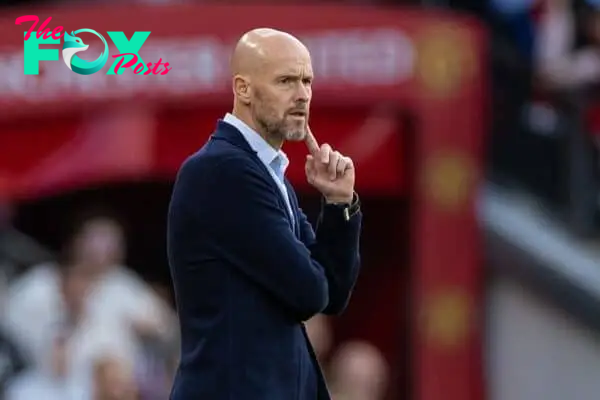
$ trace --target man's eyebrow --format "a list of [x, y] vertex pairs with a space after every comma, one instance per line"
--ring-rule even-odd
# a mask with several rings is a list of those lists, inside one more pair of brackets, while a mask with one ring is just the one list
[[289, 78], [293, 78], [298, 79], [302, 78], [303, 79], [313, 79], [313, 74], [304, 74], [297, 72], [287, 71], [286, 71], [279, 73], [275, 75], [279, 78], [285, 78], [283, 77]]
[[300, 73], [296, 71], [284, 70], [285, 71], [281, 71], [276, 74], [279, 77], [300, 77], [301, 75]]

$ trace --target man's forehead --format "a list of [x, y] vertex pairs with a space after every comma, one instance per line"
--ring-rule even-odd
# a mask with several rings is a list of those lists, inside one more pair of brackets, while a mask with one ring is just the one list
[[281, 56], [273, 59], [269, 66], [270, 71], [276, 74], [284, 74], [307, 75], [312, 75], [313, 71], [310, 57], [301, 55], [292, 55], [288, 56]]

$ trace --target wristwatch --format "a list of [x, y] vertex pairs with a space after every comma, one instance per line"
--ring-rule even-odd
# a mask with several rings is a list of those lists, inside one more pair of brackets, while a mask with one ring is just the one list
[[[358, 195], [355, 191], [351, 203], [326, 203], [326, 206], [340, 210], [343, 216], [345, 221], [349, 221], [352, 217], [360, 211], [360, 200]], [[325, 202], [325, 199], [322, 200]]]

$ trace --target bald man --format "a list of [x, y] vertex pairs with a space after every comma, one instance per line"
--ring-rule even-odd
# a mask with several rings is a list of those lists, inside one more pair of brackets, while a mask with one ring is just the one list
[[[310, 400], [330, 398], [324, 379], [304, 327], [304, 321], [319, 313], [338, 314], [345, 309], [359, 272], [359, 239], [362, 219], [358, 198], [354, 191], [355, 172], [352, 161], [326, 144], [319, 146], [308, 125], [313, 77], [310, 54], [299, 40], [288, 34], [270, 29], [256, 29], [242, 36], [235, 49], [231, 61], [234, 110], [217, 123], [216, 129], [206, 144], [183, 163], [175, 184], [169, 210], [168, 253], [181, 327], [182, 355], [171, 396], [171, 400]], [[284, 174], [289, 162], [281, 147], [285, 141], [303, 141], [307, 144], [306, 173], [308, 182], [322, 194], [322, 211], [315, 231], [299, 207], [295, 192]]]

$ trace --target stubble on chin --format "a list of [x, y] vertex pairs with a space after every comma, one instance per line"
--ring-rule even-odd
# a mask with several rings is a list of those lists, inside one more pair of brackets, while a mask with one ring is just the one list
[[288, 141], [302, 141], [304, 140], [306, 136], [306, 132], [304, 131], [291, 131], [293, 132], [289, 132], [285, 135], [285, 139]]

